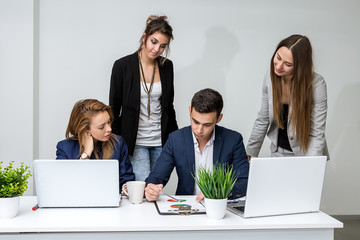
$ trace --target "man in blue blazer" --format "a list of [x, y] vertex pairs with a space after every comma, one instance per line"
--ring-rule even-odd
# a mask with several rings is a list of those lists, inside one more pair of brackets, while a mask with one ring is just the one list
[[241, 134], [217, 125], [221, 120], [223, 116], [221, 113], [223, 106], [222, 96], [217, 91], [210, 89], [203, 89], [195, 94], [192, 100], [189, 109], [191, 122], [191, 126], [185, 127], [174, 132], [170, 135], [152, 171], [146, 180], [147, 186], [145, 190], [145, 194], [148, 201], [155, 201], [168, 181], [175, 166], [178, 177], [178, 182], [176, 195], [197, 195], [197, 201], [203, 200], [203, 195], [195, 182], [193, 176], [199, 167], [210, 169], [218, 162], [222, 164], [224, 163], [233, 165], [234, 173], [237, 174], [237, 180], [232, 191], [232, 198], [237, 198], [246, 195], [249, 166]]

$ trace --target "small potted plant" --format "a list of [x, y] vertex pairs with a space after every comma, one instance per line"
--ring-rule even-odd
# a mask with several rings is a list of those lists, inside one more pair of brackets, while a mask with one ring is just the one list
[[233, 173], [233, 165], [229, 166], [225, 164], [218, 164], [218, 163], [213, 166], [213, 171], [203, 168], [199, 168], [197, 172], [197, 178], [193, 176], [196, 182], [203, 194], [205, 198], [205, 202], [206, 212], [207, 216], [214, 219], [221, 219], [225, 216], [227, 203], [227, 198], [231, 192], [237, 178]]
[[8, 166], [3, 168], [3, 162], [0, 162], [0, 218], [10, 218], [15, 217], [18, 212], [20, 198], [27, 189], [28, 187], [28, 179], [32, 175], [29, 169], [31, 167], [23, 165], [25, 163], [21, 163], [20, 167], [16, 168], [13, 165], [15, 161], [11, 161]]

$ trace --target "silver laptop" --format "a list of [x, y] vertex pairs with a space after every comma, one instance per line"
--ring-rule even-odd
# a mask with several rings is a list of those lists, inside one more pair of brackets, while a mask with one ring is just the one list
[[276, 215], [313, 212], [319, 211], [325, 171], [326, 163], [326, 156], [319, 156], [307, 157], [302, 157], [251, 158], [246, 198], [245, 201], [232, 202], [228, 204], [228, 210], [246, 218], [251, 217], [255, 217]]
[[117, 160], [34, 160], [34, 176], [36, 189], [36, 193], [39, 207], [118, 207], [120, 203], [119, 176], [119, 165]]

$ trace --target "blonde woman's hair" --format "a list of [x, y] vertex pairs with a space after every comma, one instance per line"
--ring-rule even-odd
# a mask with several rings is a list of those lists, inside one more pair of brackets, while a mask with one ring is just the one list
[[[79, 152], [80, 156], [83, 151], [84, 153], [83, 137], [86, 131], [90, 130], [90, 126], [92, 118], [100, 113], [105, 112], [109, 113], [111, 123], [114, 118], [111, 109], [111, 107], [95, 99], [84, 99], [86, 100], [81, 100], [75, 103], [71, 113], [65, 136], [68, 139], [75, 140], [79, 141], [80, 148]], [[110, 159], [114, 152], [115, 144], [118, 140], [114, 134], [111, 134], [110, 139], [106, 141], [101, 142], [94, 140], [94, 154], [96, 159]], [[97, 144], [101, 144], [101, 152], [98, 152], [96, 148]]]

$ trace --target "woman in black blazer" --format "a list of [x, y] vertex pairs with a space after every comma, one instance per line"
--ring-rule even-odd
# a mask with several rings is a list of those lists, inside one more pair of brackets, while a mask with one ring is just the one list
[[[174, 82], [173, 64], [167, 57], [170, 41], [173, 38], [171, 26], [168, 24], [166, 16], [151, 16], [147, 19], [145, 30], [140, 40], [140, 45], [138, 50], [133, 54], [123, 57], [115, 62], [112, 71], [110, 87], [109, 103], [114, 114], [114, 120], [112, 126], [114, 133], [122, 136], [125, 140], [127, 144], [136, 179], [142, 181], [146, 179], [155, 163], [170, 133], [178, 129], [173, 103], [174, 97]], [[165, 51], [165, 57], [161, 56]]]

